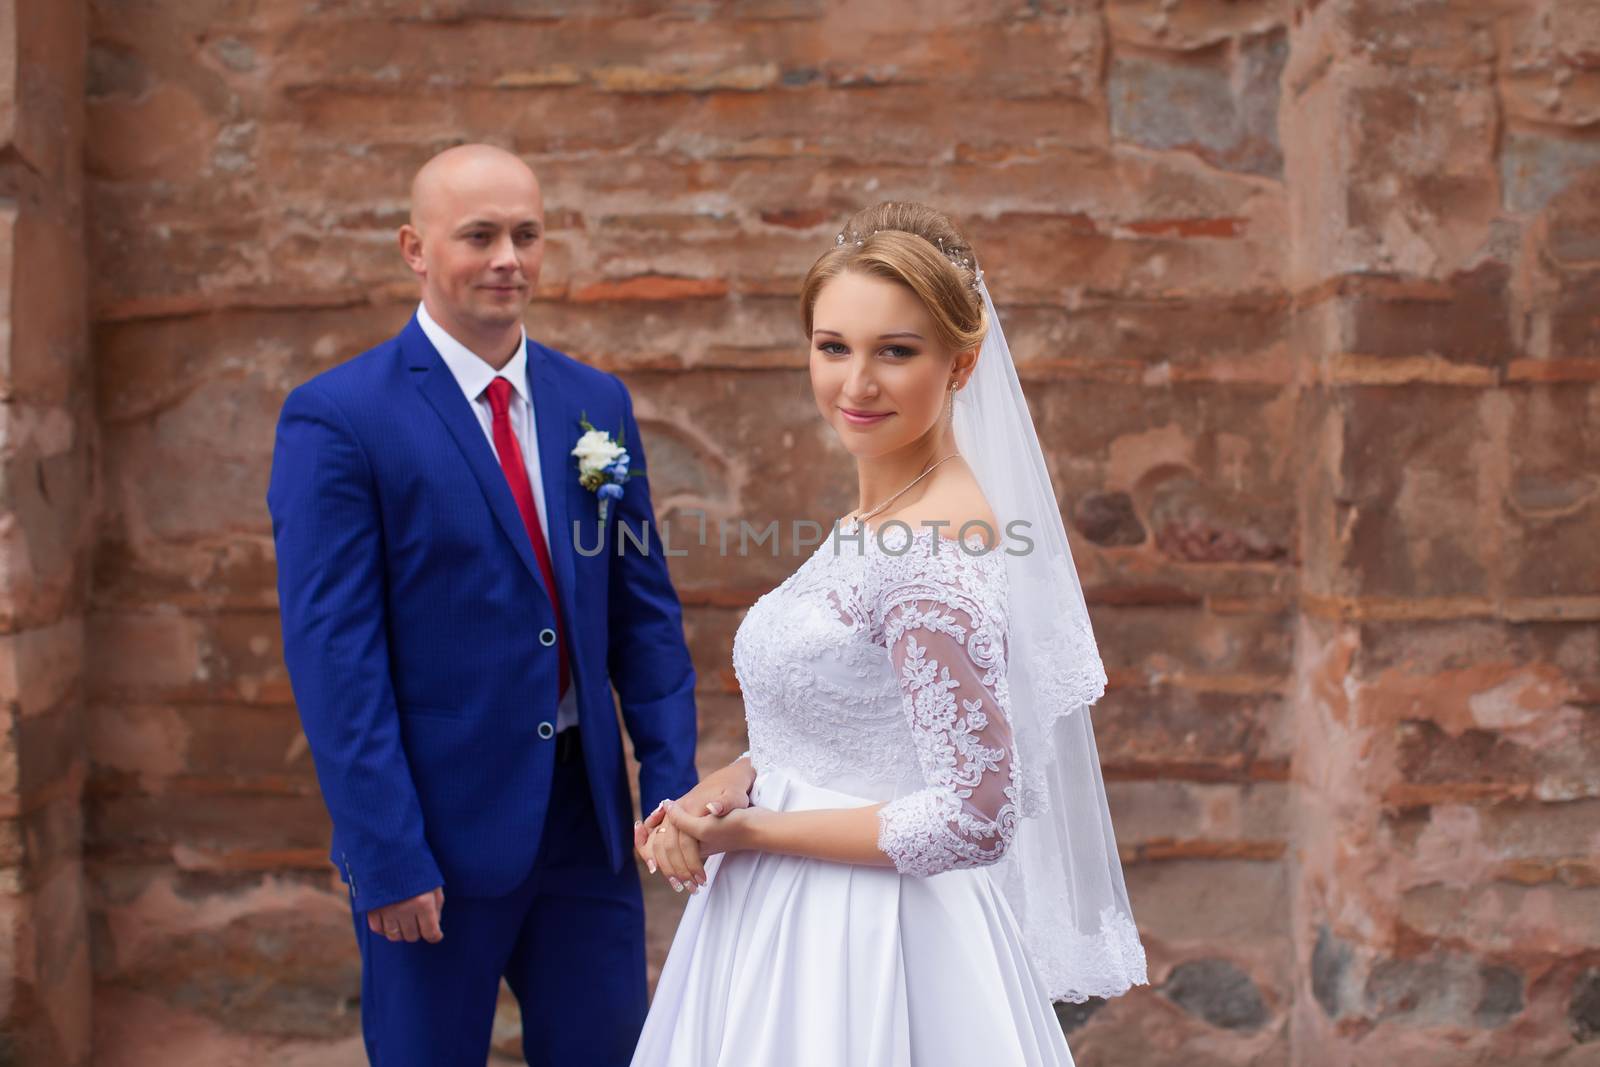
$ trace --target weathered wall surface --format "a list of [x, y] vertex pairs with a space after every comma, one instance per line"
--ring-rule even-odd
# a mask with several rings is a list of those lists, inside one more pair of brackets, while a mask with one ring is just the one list
[[1297, 378], [1303, 387], [1297, 440], [1300, 589], [1294, 672], [1296, 817], [1292, 915], [1296, 973], [1291, 1034], [1296, 1063], [1600, 1063], [1600, 626], [1600, 9], [1593, 4], [1397, 5], [1364, 1], [1325, 5], [1295, 22], [1280, 118], [1288, 151]]
[[95, 417], [90, 386], [82, 166], [86, 5], [76, 0], [15, 0], [0, 6], [0, 1062], [85, 1066], [90, 1052], [91, 961], [83, 878], [83, 788], [89, 771], [84, 741], [85, 622], [93, 521]]
[[[1154, 988], [1062, 1014], [1081, 1064], [1600, 1063], [1600, 348], [1600, 15], [1589, 0], [918, 3], [735, 2], [100, 2], [60, 23], [32, 78], [86, 87], [87, 105], [11, 86], [4, 113], [35, 119], [5, 155], [11, 332], [1, 522], [12, 686], [0, 802], [20, 844], [1, 854], [15, 972], [48, 963], [50, 1020], [88, 1018], [83, 896], [92, 933], [96, 1064], [358, 1063], [356, 959], [343, 894], [323, 858], [327, 828], [281, 662], [264, 491], [275, 412], [289, 387], [397, 330], [416, 297], [393, 246], [411, 171], [434, 151], [467, 138], [502, 142], [537, 167], [551, 208], [551, 255], [528, 325], [539, 338], [623, 375], [636, 394], [660, 516], [828, 521], [854, 504], [850, 465], [810, 409], [793, 298], [800, 277], [851, 209], [887, 197], [923, 198], [962, 218], [982, 255], [1046, 443], [1112, 681], [1096, 725]], [[757, 552], [727, 561], [701, 550], [673, 561], [701, 679], [705, 766], [743, 747], [728, 645], [743, 609], [796, 563]], [[44, 1026], [33, 979], [6, 979], [13, 1028]], [[680, 901], [651, 889], [657, 960]], [[90, 213], [85, 246], [76, 227], [79, 159]], [[27, 227], [43, 223], [37, 251], [18, 269]], [[501, 1046], [515, 1049], [515, 1010], [506, 1011]]]

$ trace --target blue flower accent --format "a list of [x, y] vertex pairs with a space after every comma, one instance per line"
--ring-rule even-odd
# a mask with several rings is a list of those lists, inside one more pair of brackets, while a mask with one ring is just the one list
[[631, 471], [631, 456], [621, 442], [625, 438], [622, 433], [612, 434], [596, 429], [588, 420], [586, 414], [580, 413], [579, 424], [584, 433], [570, 453], [577, 461], [580, 486], [597, 494], [598, 517], [601, 524], [605, 524], [609, 504], [622, 498], [624, 493], [623, 485], [635, 474], [643, 475], [643, 470]]

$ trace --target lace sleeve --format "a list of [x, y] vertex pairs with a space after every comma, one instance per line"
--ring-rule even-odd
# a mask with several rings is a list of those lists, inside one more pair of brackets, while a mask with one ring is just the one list
[[880, 808], [879, 846], [901, 873], [922, 876], [998, 862], [1011, 842], [1017, 819], [1017, 785], [1005, 666], [1006, 631], [1003, 618], [955, 581], [921, 582], [889, 604], [883, 616], [884, 638], [898, 677], [904, 707], [927, 786]]

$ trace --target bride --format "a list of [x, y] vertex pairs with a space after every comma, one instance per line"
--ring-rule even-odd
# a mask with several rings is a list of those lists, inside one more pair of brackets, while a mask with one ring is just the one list
[[920, 204], [888, 203], [859, 212], [806, 276], [801, 295], [816, 406], [857, 462], [860, 504], [783, 584], [757, 600], [738, 629], [732, 654], [744, 699], [751, 751], [718, 777], [745, 775], [748, 805], [666, 803], [635, 830], [645, 863], [694, 894], [676, 932], [633, 1063], [638, 1067], [1064, 1065], [1072, 1061], [1049, 1001], [1116, 995], [1145, 980], [1145, 959], [1127, 902], [1087, 711], [1106, 682], [1047, 471], [1004, 337], [971, 248], [947, 216]]

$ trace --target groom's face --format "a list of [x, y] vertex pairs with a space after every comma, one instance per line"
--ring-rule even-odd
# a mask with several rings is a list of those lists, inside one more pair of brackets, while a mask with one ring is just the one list
[[541, 190], [533, 174], [516, 160], [471, 159], [447, 170], [427, 190], [423, 203], [415, 205], [417, 221], [415, 251], [406, 255], [421, 281], [429, 307], [473, 331], [506, 328], [520, 321], [537, 285], [544, 255], [544, 214]]

